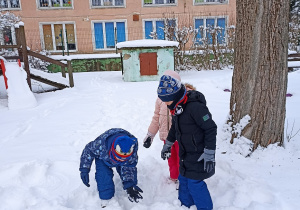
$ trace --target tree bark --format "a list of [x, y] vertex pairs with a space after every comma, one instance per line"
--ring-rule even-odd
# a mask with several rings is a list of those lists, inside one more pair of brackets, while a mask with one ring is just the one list
[[[230, 103], [231, 127], [237, 124], [245, 115], [249, 115], [251, 119], [249, 123], [242, 131], [241, 135], [249, 139], [254, 142], [253, 151], [259, 145], [265, 147], [272, 143], [278, 142], [282, 145], [284, 136], [285, 109], [286, 97], [288, 67], [287, 69], [288, 40], [289, 0], [237, 0], [237, 20], [236, 33], [235, 60], [234, 71], [232, 81], [232, 90]], [[232, 134], [231, 142], [232, 144], [236, 135]]]

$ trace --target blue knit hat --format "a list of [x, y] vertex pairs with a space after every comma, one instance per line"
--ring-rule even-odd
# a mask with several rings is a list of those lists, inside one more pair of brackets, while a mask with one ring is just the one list
[[168, 75], [164, 75], [160, 78], [159, 85], [157, 91], [158, 97], [164, 102], [174, 101], [176, 99], [183, 94], [181, 89], [184, 88], [180, 81]]

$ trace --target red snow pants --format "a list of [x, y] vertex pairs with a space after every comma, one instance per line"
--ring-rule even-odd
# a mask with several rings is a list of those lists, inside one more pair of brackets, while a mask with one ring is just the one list
[[172, 179], [176, 179], [177, 181], [179, 174], [179, 146], [177, 141], [175, 141], [171, 148], [171, 155], [169, 159], [168, 160], [169, 169], [170, 173], [170, 178]]

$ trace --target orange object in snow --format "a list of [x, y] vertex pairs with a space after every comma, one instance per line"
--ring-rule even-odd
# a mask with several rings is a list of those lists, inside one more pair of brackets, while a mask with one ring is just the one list
[[21, 63], [19, 58], [18, 60], [18, 64], [20, 68], [21, 67]]
[[0, 62], [1, 65], [0, 66], [2, 70], [4, 78], [5, 85], [6, 89], [8, 89], [7, 80], [7, 78], [5, 74], [6, 68], [5, 67], [4, 60], [1, 59]]

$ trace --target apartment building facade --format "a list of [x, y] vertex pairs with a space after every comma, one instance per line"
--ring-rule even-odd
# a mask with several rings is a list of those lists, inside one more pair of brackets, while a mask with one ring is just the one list
[[[164, 28], [168, 23], [180, 28], [184, 26], [193, 28], [206, 27], [218, 27], [225, 28], [231, 25], [235, 25], [236, 9], [236, 0], [0, 0], [0, 8], [11, 12], [20, 17], [24, 23], [27, 43], [30, 48], [34, 50], [49, 50], [52, 54], [61, 53], [62, 49], [67, 50], [71, 53], [104, 53], [115, 52], [115, 43], [129, 40], [146, 39], [153, 39], [153, 31], [157, 39], [167, 39]], [[192, 46], [198, 40], [190, 40], [188, 45]], [[226, 37], [225, 29], [221, 36]], [[5, 41], [2, 35], [2, 42]], [[206, 36], [200, 34], [196, 36]]]

